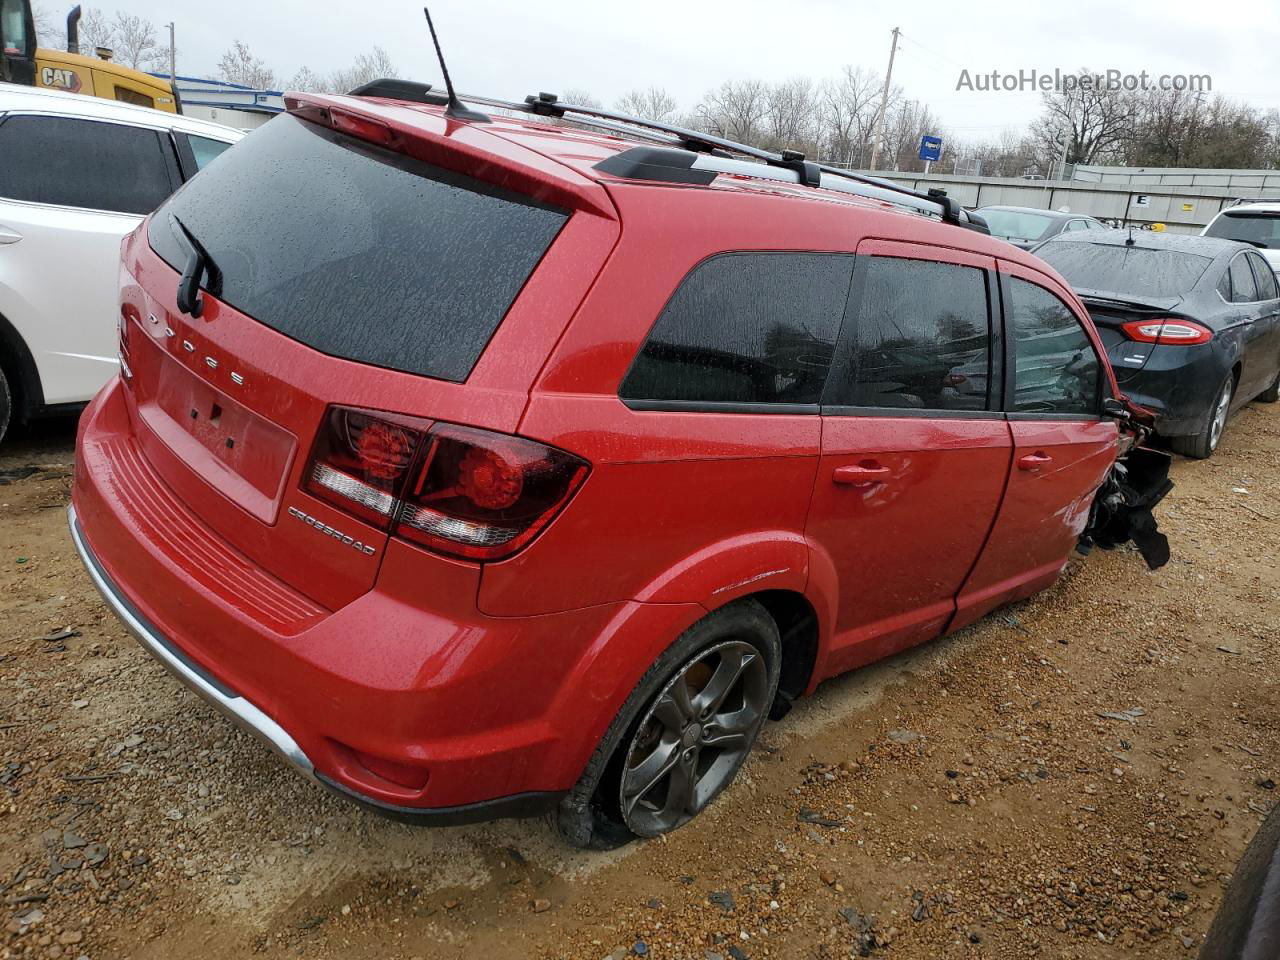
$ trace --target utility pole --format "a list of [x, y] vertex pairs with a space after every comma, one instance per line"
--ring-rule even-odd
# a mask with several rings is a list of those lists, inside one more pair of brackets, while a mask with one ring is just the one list
[[175, 25], [173, 21], [167, 24], [170, 36], [169, 55], [169, 69], [171, 84], [176, 91], [176, 58], [175, 35]]
[[892, 38], [891, 49], [882, 96], [880, 108], [877, 116], [872, 155], [869, 169], [874, 171], [877, 167], [887, 110], [887, 106], [891, 85], [891, 80], [896, 50], [901, 30], [896, 26], [892, 31]]

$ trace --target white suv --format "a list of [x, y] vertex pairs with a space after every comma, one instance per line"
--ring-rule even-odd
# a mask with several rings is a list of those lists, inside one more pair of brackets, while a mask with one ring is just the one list
[[244, 136], [237, 130], [158, 111], [85, 96], [0, 84], [0, 297], [0, 438], [12, 422], [75, 409], [87, 402], [117, 370], [117, 296], [120, 241], [155, 207], [211, 160]]
[[1280, 201], [1237, 202], [1233, 205], [1223, 208], [1203, 230], [1202, 235], [1246, 242], [1257, 247], [1276, 273], [1280, 273]]

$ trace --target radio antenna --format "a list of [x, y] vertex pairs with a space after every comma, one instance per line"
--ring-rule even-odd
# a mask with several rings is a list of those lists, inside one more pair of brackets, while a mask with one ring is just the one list
[[424, 12], [444, 78], [448, 97], [448, 102], [445, 112], [446, 116], [456, 119], [483, 122], [489, 122], [491, 118], [485, 114], [464, 106], [455, 93], [448, 70], [432, 20], [429, 9], [424, 6]]

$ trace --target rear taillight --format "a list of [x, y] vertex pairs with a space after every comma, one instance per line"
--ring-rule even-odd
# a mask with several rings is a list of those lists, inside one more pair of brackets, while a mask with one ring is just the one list
[[1122, 329], [1129, 339], [1138, 342], [1166, 345], [1193, 345], [1205, 343], [1212, 339], [1213, 333], [1208, 328], [1189, 320], [1174, 318], [1155, 318], [1127, 322], [1122, 325]]
[[430, 423], [405, 417], [343, 407], [330, 407], [320, 430], [304, 480], [305, 488], [314, 495], [348, 511], [382, 529], [388, 528], [396, 512], [403, 487]]
[[439, 552], [479, 560], [492, 560], [511, 555], [532, 540], [556, 515], [587, 476], [588, 464], [576, 456], [535, 441], [485, 430], [341, 407], [329, 408], [304, 477], [307, 491], [380, 527]]
[[527, 439], [453, 425], [437, 425], [430, 433], [427, 452], [408, 489], [395, 533], [440, 551], [474, 559], [495, 559], [516, 552], [550, 522], [587, 475], [587, 464], [575, 456]]

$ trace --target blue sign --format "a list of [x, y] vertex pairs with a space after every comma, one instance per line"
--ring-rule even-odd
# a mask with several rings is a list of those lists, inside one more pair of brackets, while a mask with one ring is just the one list
[[926, 161], [938, 161], [940, 158], [943, 142], [940, 137], [930, 136], [922, 136], [919, 152], [919, 159]]

